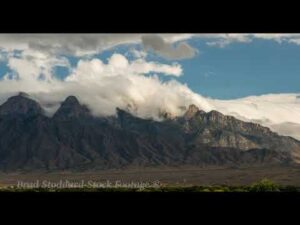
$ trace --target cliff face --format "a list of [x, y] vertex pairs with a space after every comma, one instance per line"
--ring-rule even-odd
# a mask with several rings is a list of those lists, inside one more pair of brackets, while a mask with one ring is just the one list
[[213, 111], [206, 113], [200, 110], [196, 111], [193, 106], [193, 116], [186, 117], [186, 115], [182, 118], [178, 118], [177, 122], [183, 126], [185, 133], [189, 134], [195, 143], [208, 144], [213, 147], [223, 147], [236, 148], [242, 150], [246, 150], [258, 148], [263, 148], [274, 149], [280, 151], [284, 151], [288, 148], [281, 148], [287, 144], [296, 148], [297, 148], [298, 144], [294, 139], [286, 137], [282, 137], [273, 132], [268, 128], [259, 125], [259, 124], [243, 122], [231, 116], [226, 116], [217, 111]]
[[239, 165], [270, 164], [274, 163], [279, 164], [297, 163], [299, 161], [300, 143], [293, 138], [280, 136], [266, 128], [254, 123], [248, 123], [238, 120], [231, 116], [226, 116], [216, 111], [206, 112], [198, 109], [195, 105], [191, 105], [182, 117], [167, 119], [161, 122], [138, 118], [123, 110], [117, 109], [117, 115], [110, 117], [95, 117], [91, 115], [88, 108], [80, 103], [73, 95], [65, 100], [52, 118], [47, 118], [39, 104], [24, 94], [9, 98], [0, 108], [0, 170], [7, 170], [26, 169], [30, 170], [37, 169], [90, 169], [119, 168], [123, 166], [187, 165]]

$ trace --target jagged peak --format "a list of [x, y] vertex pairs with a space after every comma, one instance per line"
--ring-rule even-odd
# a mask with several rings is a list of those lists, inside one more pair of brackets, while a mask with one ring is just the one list
[[68, 96], [62, 103], [60, 107], [56, 112], [54, 115], [54, 118], [64, 119], [81, 117], [82, 116], [86, 116], [90, 115], [90, 112], [87, 106], [86, 105], [82, 105], [75, 96]]
[[127, 110], [122, 109], [118, 107], [116, 107], [116, 112], [118, 117], [126, 115], [128, 116], [132, 116], [132, 114]]
[[25, 97], [26, 98], [30, 98], [30, 95], [28, 93], [24, 92], [20, 91], [22, 92], [19, 92], [17, 96]]
[[191, 104], [191, 106], [190, 104], [187, 111], [199, 111], [199, 109], [195, 104]]
[[189, 119], [196, 115], [200, 110], [196, 105], [192, 104], [188, 106], [188, 108], [184, 115], [184, 118]]
[[78, 101], [77, 97], [73, 96], [68, 96], [64, 101], [62, 104], [69, 104], [67, 105], [71, 104], [74, 105], [72, 104], [80, 105], [79, 100]]
[[210, 110], [212, 111], [208, 112], [209, 115], [218, 116], [224, 116], [221, 112], [214, 110]]
[[116, 109], [117, 113], [122, 112], [126, 112], [124, 110], [118, 107], [116, 107]]
[[18, 99], [27, 99], [33, 101], [33, 100], [30, 95], [24, 92], [18, 92], [17, 94], [8, 98], [8, 101]]
[[[210, 121], [214, 121], [227, 120], [233, 117], [227, 116], [225, 115], [220, 112], [215, 110], [212, 110], [206, 114], [206, 116]], [[236, 119], [235, 117], [234, 119]]]
[[30, 97], [27, 93], [21, 92], [18, 93], [20, 94], [8, 98], [6, 102], [0, 106], [0, 114], [2, 115], [15, 114], [21, 114], [36, 115], [44, 112], [43, 111], [43, 110], [39, 103]]

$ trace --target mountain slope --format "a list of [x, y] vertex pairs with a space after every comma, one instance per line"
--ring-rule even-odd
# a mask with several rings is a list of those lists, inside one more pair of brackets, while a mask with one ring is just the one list
[[117, 109], [116, 116], [106, 117], [94, 117], [86, 106], [80, 104], [76, 97], [70, 96], [63, 102], [52, 118], [47, 117], [38, 103], [31, 99], [23, 93], [7, 100], [0, 108], [0, 170], [35, 169], [92, 169], [119, 168], [125, 166], [189, 165], [232, 165], [237, 166], [245, 164], [249, 165], [262, 164], [285, 164], [298, 163], [300, 152], [300, 142], [292, 138], [280, 136], [269, 129], [253, 123], [248, 123], [238, 120], [231, 116], [226, 116], [216, 111], [205, 112], [192, 105], [182, 117], [168, 118], [161, 122], [136, 117], [121, 109]]

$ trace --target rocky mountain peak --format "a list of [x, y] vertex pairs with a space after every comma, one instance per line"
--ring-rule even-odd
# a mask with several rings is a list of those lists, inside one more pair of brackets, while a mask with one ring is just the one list
[[125, 110], [121, 109], [118, 107], [117, 106], [116, 111], [118, 120], [122, 123], [123, 123], [128, 120], [134, 119], [134, 116], [129, 112]]
[[78, 100], [75, 96], [68, 96], [62, 104], [65, 105], [80, 105], [79, 101]]
[[70, 118], [75, 118], [88, 116], [90, 112], [88, 108], [84, 105], [81, 105], [78, 100], [75, 96], [68, 96], [62, 103], [60, 107], [54, 115], [54, 118], [58, 119], [62, 119], [64, 120]]
[[24, 92], [19, 92], [17, 96], [25, 97], [26, 98], [30, 98], [30, 95], [28, 93]]
[[[269, 129], [253, 123], [244, 122], [233, 117], [224, 115], [214, 110], [206, 113], [193, 104], [186, 110], [185, 117], [181, 116], [173, 120], [156, 121], [137, 117], [126, 110], [117, 108], [117, 117], [109, 117], [104, 121], [90, 115], [88, 108], [80, 103], [75, 96], [70, 96], [63, 102], [53, 118], [27, 117], [41, 112], [41, 108], [37, 102], [22, 93], [9, 99], [0, 108], [0, 170], [30, 169], [37, 169], [44, 168], [49, 170], [54, 169], [101, 168], [120, 168], [124, 166], [139, 166], [160, 165], [164, 166], [185, 165], [191, 166], [206, 165], [254, 165], [263, 163], [278, 163], [282, 164], [299, 162], [298, 157], [300, 153], [300, 142], [291, 138], [274, 134]], [[13, 117], [6, 116], [6, 114], [17, 114]]]
[[207, 113], [207, 114], [210, 119], [211, 120], [213, 121], [219, 119], [225, 119], [225, 115], [224, 115], [221, 113], [215, 110], [213, 110]]
[[196, 105], [192, 104], [188, 107], [188, 108], [184, 115], [185, 120], [186, 119], [189, 119], [193, 117], [200, 111], [198, 107]]
[[43, 110], [39, 104], [39, 103], [32, 99], [30, 97], [27, 93], [21, 92], [16, 96], [13, 96], [9, 98], [8, 99], [4, 104], [0, 106], [0, 115], [19, 115], [34, 116], [43, 113]]
[[116, 107], [117, 116], [130, 115], [131, 115], [129, 112], [118, 107]]

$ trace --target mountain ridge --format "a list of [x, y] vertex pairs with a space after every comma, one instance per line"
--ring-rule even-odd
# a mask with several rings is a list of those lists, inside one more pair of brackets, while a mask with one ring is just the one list
[[13, 96], [0, 106], [0, 170], [29, 170], [42, 169], [51, 170], [120, 168], [126, 166], [139, 166], [137, 167], [164, 165], [233, 165], [237, 166], [247, 164], [251, 165], [260, 164], [289, 164], [298, 163], [300, 151], [300, 142], [290, 137], [281, 136], [258, 124], [241, 121], [231, 116], [227, 116], [217, 111], [204, 112], [194, 105], [190, 105], [183, 116], [158, 121], [136, 117], [126, 110], [116, 108], [116, 116], [104, 117], [95, 117], [85, 105], [81, 104], [75, 96], [70, 96], [65, 99], [52, 118], [47, 117], [38, 103], [27, 95], [23, 93], [17, 96]]

